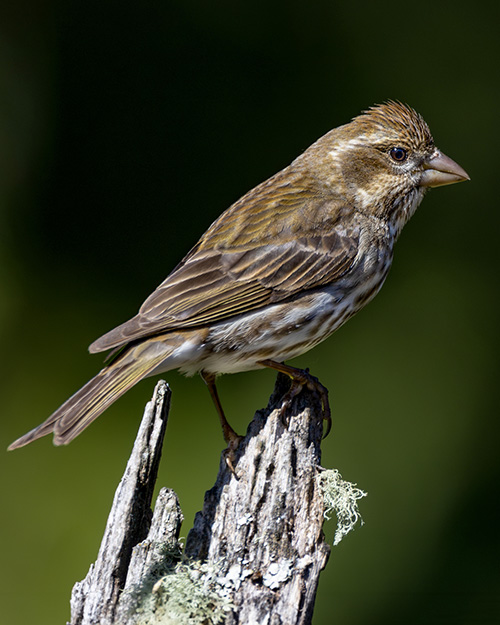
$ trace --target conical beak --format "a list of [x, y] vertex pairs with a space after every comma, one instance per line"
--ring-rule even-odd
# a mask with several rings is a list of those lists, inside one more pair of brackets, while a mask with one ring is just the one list
[[463, 181], [470, 180], [470, 178], [463, 168], [450, 158], [442, 153], [437, 149], [432, 156], [428, 158], [424, 164], [424, 170], [420, 184], [425, 187], [434, 187], [441, 186]]

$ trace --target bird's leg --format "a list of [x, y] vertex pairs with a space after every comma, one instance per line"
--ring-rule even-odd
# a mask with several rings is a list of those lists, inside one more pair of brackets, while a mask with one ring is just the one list
[[233, 464], [235, 457], [234, 453], [242, 439], [242, 437], [237, 434], [227, 421], [220, 401], [215, 383], [216, 374], [201, 371], [200, 375], [206, 384], [218, 414], [223, 432], [224, 439], [227, 445], [226, 455], [225, 459], [228, 466], [232, 473], [236, 475]]
[[294, 397], [298, 395], [304, 386], [313, 392], [319, 395], [323, 409], [323, 418], [326, 422], [326, 431], [323, 437], [326, 437], [331, 429], [332, 421], [327, 388], [321, 384], [317, 378], [311, 375], [307, 369], [303, 370], [278, 362], [267, 359], [258, 362], [261, 365], [273, 369], [290, 377], [292, 381], [290, 389], [283, 398], [282, 413], [287, 409]]

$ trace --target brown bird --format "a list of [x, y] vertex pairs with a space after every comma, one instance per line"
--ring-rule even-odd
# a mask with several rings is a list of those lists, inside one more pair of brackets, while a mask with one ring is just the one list
[[464, 169], [437, 149], [424, 118], [406, 105], [393, 101], [374, 107], [323, 136], [283, 170], [256, 187], [225, 211], [163, 282], [145, 301], [136, 316], [101, 337], [89, 347], [91, 353], [114, 350], [107, 366], [40, 425], [11, 444], [12, 450], [53, 432], [55, 445], [67, 444], [124, 393], [143, 378], [176, 369], [189, 375], [200, 373], [207, 384], [220, 417], [226, 441], [233, 448], [239, 438], [226, 420], [215, 388], [216, 375], [269, 367], [288, 374], [294, 381], [292, 395], [305, 385], [320, 391], [327, 420], [330, 412], [325, 388], [307, 372], [282, 364], [322, 342], [374, 297], [385, 280], [392, 262], [394, 245], [402, 229], [418, 207], [427, 189], [470, 179]]

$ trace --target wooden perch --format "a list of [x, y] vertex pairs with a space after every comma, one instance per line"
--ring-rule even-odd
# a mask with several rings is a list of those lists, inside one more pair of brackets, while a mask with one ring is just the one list
[[[137, 570], [130, 569], [133, 548], [149, 535], [151, 522], [151, 503], [158, 470], [170, 403], [171, 392], [163, 380], [156, 386], [152, 400], [147, 404], [136, 440], [124, 474], [116, 491], [96, 563], [92, 564], [85, 580], [74, 585], [71, 598], [71, 625], [109, 624], [113, 623], [120, 595], [126, 584], [127, 577], [137, 575]], [[179, 510], [178, 525], [180, 529], [181, 518]]]
[[156, 623], [220, 623], [245, 625], [267, 623], [286, 625], [307, 624], [311, 622], [319, 574], [326, 564], [330, 550], [323, 537], [324, 501], [317, 477], [320, 460], [320, 445], [323, 428], [321, 406], [317, 397], [305, 389], [293, 400], [283, 415], [279, 409], [289, 385], [288, 379], [280, 374], [267, 408], [257, 412], [235, 454], [235, 475], [229, 470], [223, 453], [215, 485], [206, 494], [203, 509], [197, 514], [183, 551], [178, 541], [182, 515], [174, 492], [167, 489], [160, 490], [151, 524], [151, 500], [166, 423], [170, 392], [164, 381], [158, 384], [152, 401], [147, 406], [138, 436], [124, 476], [116, 493], [98, 558], [85, 579], [73, 587], [71, 625], [152, 625]]

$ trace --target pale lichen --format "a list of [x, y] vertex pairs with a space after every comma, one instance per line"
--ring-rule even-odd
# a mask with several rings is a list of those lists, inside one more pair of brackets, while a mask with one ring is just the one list
[[232, 593], [221, 580], [219, 567], [196, 561], [184, 561], [178, 563], [154, 584], [151, 594], [145, 596], [136, 612], [135, 625], [216, 625], [224, 621], [229, 611], [233, 610]]
[[275, 562], [271, 563], [262, 579], [263, 585], [268, 587], [272, 590], [276, 590], [280, 588], [280, 586], [290, 578], [292, 574], [292, 561], [284, 559], [279, 563]]
[[338, 470], [332, 469], [327, 470], [320, 468], [317, 478], [317, 482], [323, 494], [324, 506], [324, 517], [329, 520], [334, 512], [337, 518], [337, 528], [335, 533], [333, 542], [334, 546], [338, 545], [343, 538], [351, 531], [359, 520], [362, 526], [363, 521], [356, 501], [368, 495], [354, 484], [344, 480]]

